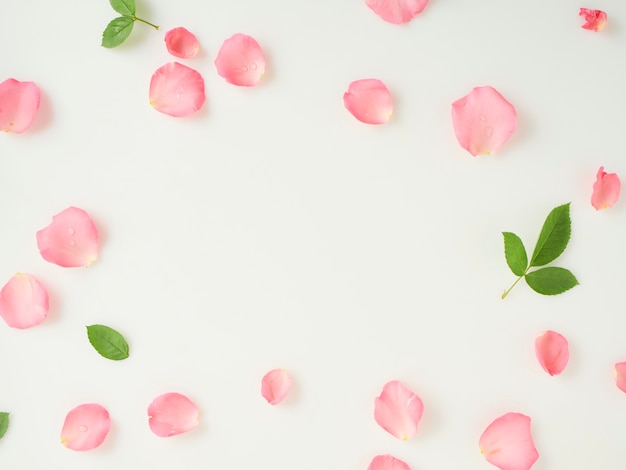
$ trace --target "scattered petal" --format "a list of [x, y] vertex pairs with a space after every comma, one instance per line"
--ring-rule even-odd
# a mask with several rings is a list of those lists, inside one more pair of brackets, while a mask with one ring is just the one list
[[381, 395], [375, 399], [375, 403], [374, 416], [377, 423], [388, 432], [399, 439], [408, 440], [417, 434], [417, 427], [423, 413], [423, 401], [415, 394], [398, 381], [391, 381], [384, 386]]
[[165, 35], [165, 41], [167, 49], [174, 56], [182, 58], [190, 58], [195, 56], [199, 50], [199, 44], [195, 35], [183, 27], [178, 27], [168, 31]]
[[150, 428], [154, 434], [160, 437], [169, 437], [184, 433], [193, 429], [199, 424], [199, 411], [195, 404], [189, 400], [186, 396], [178, 393], [167, 393], [156, 397], [148, 407], [149, 423]]
[[225, 79], [229, 83], [240, 86], [256, 86], [265, 72], [266, 64], [262, 49], [256, 40], [249, 36], [239, 33], [224, 41], [215, 60], [215, 64], [218, 74]]
[[149, 102], [159, 112], [176, 117], [185, 117], [191, 115], [199, 110], [205, 102], [205, 86], [203, 77], [195, 70], [177, 62], [170, 62], [157, 69], [151, 78], [149, 94]]
[[388, 455], [379, 455], [373, 458], [373, 459], [368, 467], [368, 470], [411, 470], [408, 464], [403, 461], [396, 458], [392, 456], [387, 454]]
[[21, 329], [28, 328], [39, 324], [47, 317], [49, 309], [49, 301], [47, 291], [35, 277], [29, 274], [18, 273], [10, 279], [0, 292], [0, 315], [10, 327]]
[[387, 122], [391, 116], [393, 111], [393, 106], [392, 97], [388, 89], [383, 82], [377, 79], [362, 79], [350, 83], [348, 90], [343, 97], [345, 107], [350, 113], [360, 121], [369, 124], [383, 124]]
[[401, 24], [409, 22], [418, 14], [422, 12], [428, 3], [428, 0], [366, 0], [366, 5], [385, 21], [395, 24]]
[[515, 131], [517, 120], [516, 109], [500, 93], [490, 86], [475, 88], [467, 95], [454, 102], [452, 106], [452, 118], [455, 134], [460, 145], [472, 155], [488, 155], [496, 153]]
[[74, 207], [69, 207], [53, 217], [52, 223], [36, 233], [38, 249], [45, 260], [63, 267], [74, 267], [89, 266], [98, 258], [98, 232], [90, 216], [82, 209]]
[[525, 415], [517, 413], [508, 413], [493, 421], [482, 434], [479, 441], [480, 450], [488, 462], [502, 470], [529, 470], [538, 459], [539, 455], [534, 445], [530, 430], [531, 418]]
[[89, 451], [101, 445], [105, 439], [110, 429], [110, 417], [108, 412], [105, 408], [98, 404], [84, 404], [78, 406], [70, 411], [67, 415], [61, 433], [61, 443], [69, 449], [77, 451]]
[[541, 366], [546, 372], [552, 376], [562, 373], [569, 361], [569, 354], [568, 341], [561, 334], [548, 330], [537, 337], [535, 341], [535, 352], [538, 360]]
[[619, 197], [621, 188], [621, 182], [619, 177], [614, 173], [606, 174], [602, 165], [597, 172], [597, 179], [593, 186], [593, 191], [591, 199], [592, 206], [597, 210], [605, 209], [614, 205], [617, 201]]
[[626, 393], [626, 362], [619, 362], [621, 363], [616, 363], [614, 367], [614, 371], [616, 382], [617, 387], [622, 391]]
[[582, 25], [582, 29], [591, 30], [595, 32], [601, 31], [606, 28], [607, 18], [607, 14], [603, 11], [599, 10], [595, 10], [584, 8], [580, 8], [579, 14], [586, 22]]
[[288, 373], [283, 369], [275, 369], [270, 371], [262, 378], [261, 393], [263, 397], [267, 400], [270, 405], [275, 405], [281, 402], [287, 395], [291, 387], [292, 380]]
[[22, 82], [9, 78], [0, 84], [0, 130], [6, 132], [21, 133], [27, 130], [31, 125], [39, 108], [40, 102], [40, 91], [37, 85], [32, 82]]

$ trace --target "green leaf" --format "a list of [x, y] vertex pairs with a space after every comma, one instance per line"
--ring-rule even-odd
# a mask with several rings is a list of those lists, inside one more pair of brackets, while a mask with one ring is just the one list
[[9, 425], [9, 413], [5, 412], [0, 412], [0, 440], [5, 435], [8, 429]]
[[571, 223], [569, 211], [570, 203], [566, 203], [553, 209], [547, 217], [542, 228], [531, 259], [530, 266], [542, 266], [547, 264], [554, 260], [563, 253], [569, 241], [571, 232]]
[[553, 295], [560, 294], [570, 289], [579, 284], [575, 276], [567, 269], [556, 267], [548, 267], [539, 269], [528, 273], [525, 277], [527, 284], [535, 291], [544, 295]]
[[130, 16], [135, 16], [136, 11], [135, 0], [109, 0], [112, 7], [115, 11], [123, 15]]
[[108, 24], [103, 33], [102, 38], [102, 46], [108, 48], [113, 48], [118, 46], [126, 40], [132, 31], [135, 19], [124, 16], [113, 19], [109, 24]]
[[528, 266], [528, 260], [525, 248], [520, 238], [516, 234], [509, 232], [503, 232], [506, 262], [513, 273], [518, 276], [523, 276]]
[[92, 326], [87, 326], [88, 338], [90, 342], [99, 354], [108, 359], [115, 360], [122, 360], [129, 357], [129, 348], [128, 344], [122, 335], [112, 328], [102, 325], [90, 325]]

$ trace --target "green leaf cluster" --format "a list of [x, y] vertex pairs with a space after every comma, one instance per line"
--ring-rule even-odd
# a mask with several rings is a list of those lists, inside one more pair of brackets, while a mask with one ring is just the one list
[[503, 300], [513, 288], [523, 277], [531, 289], [543, 295], [555, 295], [560, 294], [578, 285], [577, 279], [569, 270], [558, 267], [547, 267], [531, 270], [531, 268], [544, 266], [559, 257], [564, 251], [570, 239], [571, 233], [570, 202], [553, 209], [546, 218], [529, 262], [526, 250], [520, 238], [512, 232], [503, 232], [505, 256], [507, 264], [511, 270], [518, 278], [509, 289], [502, 294]]
[[113, 48], [118, 46], [126, 40], [132, 32], [135, 21], [139, 21], [149, 25], [158, 30], [158, 26], [151, 23], [136, 16], [136, 9], [135, 0], [109, 0], [112, 8], [123, 16], [115, 18], [109, 22], [102, 35], [102, 46], [108, 48]]
[[105, 358], [113, 360], [122, 360], [129, 357], [129, 347], [127, 342], [121, 334], [108, 326], [96, 325], [87, 326], [88, 339], [96, 351]]
[[0, 412], [0, 439], [3, 438], [7, 431], [9, 426], [9, 413], [5, 412]]

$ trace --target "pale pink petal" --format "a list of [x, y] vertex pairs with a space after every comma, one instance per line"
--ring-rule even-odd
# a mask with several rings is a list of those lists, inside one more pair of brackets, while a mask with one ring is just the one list
[[381, 395], [375, 398], [375, 403], [374, 416], [377, 423], [388, 432], [399, 439], [407, 440], [416, 435], [418, 429], [418, 425], [423, 413], [423, 402], [418, 396], [398, 381], [391, 381], [384, 386]]
[[428, 3], [428, 0], [366, 0], [367, 6], [373, 10], [379, 17], [388, 22], [396, 24], [401, 24], [409, 22], [411, 20], [425, 8]]
[[22, 133], [30, 127], [35, 117], [40, 105], [40, 91], [36, 84], [32, 82], [22, 82], [9, 78], [0, 84], [0, 131], [18, 133]]
[[199, 50], [199, 44], [195, 35], [183, 27], [178, 27], [168, 31], [165, 35], [165, 41], [167, 49], [174, 56], [182, 58], [190, 58], [195, 56]]
[[72, 267], [89, 266], [98, 258], [98, 232], [90, 216], [82, 208], [70, 207], [52, 217], [52, 223], [36, 233], [38, 249], [45, 260], [63, 267]]
[[408, 464], [403, 461], [396, 458], [390, 455], [379, 455], [374, 457], [369, 466], [367, 470], [411, 470]]
[[488, 462], [502, 470], [529, 470], [538, 459], [539, 455], [534, 445], [530, 429], [531, 420], [528, 416], [517, 413], [508, 413], [493, 421], [482, 434], [479, 441], [480, 450]]
[[452, 106], [452, 118], [455, 134], [460, 145], [472, 155], [488, 155], [496, 153], [516, 130], [517, 116], [514, 106], [505, 99], [500, 93], [490, 86], [475, 88], [467, 95], [454, 102]]
[[549, 330], [539, 335], [535, 340], [535, 352], [538, 360], [541, 366], [546, 372], [552, 376], [562, 373], [569, 361], [569, 354], [568, 341], [560, 334]]
[[265, 72], [266, 64], [263, 52], [257, 41], [252, 37], [239, 33], [224, 41], [215, 60], [215, 64], [218, 74], [225, 79], [229, 83], [240, 86], [247, 86], [249, 87], [257, 85]]
[[383, 82], [377, 79], [362, 79], [350, 83], [348, 90], [343, 96], [345, 108], [360, 121], [369, 124], [383, 124], [387, 122], [391, 116], [393, 111], [393, 106], [392, 97], [388, 89]]
[[39, 324], [47, 317], [49, 309], [49, 303], [47, 291], [35, 277], [29, 274], [18, 273], [10, 279], [0, 292], [0, 315], [10, 327], [21, 329], [28, 328]]
[[184, 395], [177, 393], [166, 393], [154, 399], [148, 408], [149, 422], [150, 428], [154, 434], [160, 437], [169, 437], [181, 434], [191, 430], [199, 424], [199, 411], [195, 404]]
[[579, 15], [586, 21], [582, 26], [583, 29], [591, 30], [597, 32], [605, 29], [607, 21], [607, 14], [603, 11], [599, 10], [595, 10], [584, 8], [580, 8]]
[[262, 396], [267, 400], [270, 405], [275, 405], [281, 402], [287, 395], [291, 387], [292, 380], [288, 373], [283, 369], [275, 369], [270, 371], [262, 378], [261, 391]]
[[165, 114], [176, 117], [185, 117], [191, 115], [199, 110], [205, 102], [205, 85], [202, 76], [195, 70], [177, 62], [170, 62], [157, 69], [151, 78], [149, 94], [149, 102], [156, 110]]
[[607, 174], [601, 165], [597, 173], [597, 179], [593, 186], [593, 191], [591, 199], [592, 206], [597, 210], [605, 209], [614, 205], [617, 201], [619, 197], [621, 188], [621, 182], [619, 177], [614, 173]]
[[78, 406], [70, 411], [67, 415], [61, 433], [61, 443], [68, 448], [77, 451], [89, 451], [101, 445], [105, 439], [110, 429], [110, 417], [108, 412], [105, 408], [98, 404], [84, 404]]
[[615, 378], [617, 387], [622, 391], [626, 393], [626, 362], [615, 363], [614, 370]]

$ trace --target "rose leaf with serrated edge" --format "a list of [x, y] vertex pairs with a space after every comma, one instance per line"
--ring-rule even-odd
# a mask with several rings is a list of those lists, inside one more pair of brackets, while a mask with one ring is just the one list
[[112, 7], [115, 11], [123, 15], [128, 16], [134, 16], [136, 11], [135, 0], [109, 0]]
[[543, 225], [530, 262], [531, 267], [545, 265], [553, 261], [563, 253], [569, 241], [571, 232], [571, 223], [569, 211], [570, 207], [570, 203], [568, 203], [557, 207], [552, 210], [547, 217]]
[[525, 278], [528, 285], [535, 291], [544, 295], [555, 295], [560, 294], [570, 289], [579, 284], [577, 279], [569, 270], [558, 267], [548, 267], [536, 270], [526, 274]]
[[9, 426], [9, 413], [5, 412], [0, 412], [0, 439], [3, 438], [7, 431]]
[[129, 348], [128, 344], [122, 335], [112, 328], [102, 325], [90, 325], [92, 326], [87, 326], [88, 338], [93, 347], [99, 354], [108, 359], [115, 360], [122, 360], [129, 357]]
[[523, 276], [528, 266], [528, 260], [525, 248], [520, 238], [516, 234], [509, 232], [503, 232], [504, 243], [506, 262], [513, 273], [518, 276]]
[[118, 46], [126, 40], [132, 31], [134, 23], [134, 18], [123, 16], [114, 19], [108, 24], [103, 33], [102, 38], [102, 46], [108, 48], [113, 48]]

